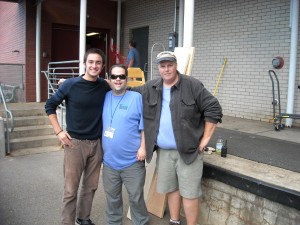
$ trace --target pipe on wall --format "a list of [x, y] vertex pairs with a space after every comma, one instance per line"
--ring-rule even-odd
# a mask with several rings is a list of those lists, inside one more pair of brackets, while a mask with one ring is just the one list
[[178, 47], [182, 47], [183, 45], [183, 31], [184, 15], [184, 0], [179, 0], [179, 11], [178, 32]]
[[79, 70], [80, 74], [84, 74], [85, 72], [84, 63], [83, 65], [83, 60], [86, 48], [86, 23], [87, 5], [87, 0], [81, 0], [80, 3], [80, 24], [79, 43], [79, 56], [80, 66], [79, 64], [80, 69]]
[[[291, 0], [291, 13], [291, 37], [290, 56], [289, 75], [288, 86], [288, 90], [287, 103], [286, 112], [289, 114], [293, 114], [294, 108], [294, 100], [295, 88], [296, 72], [297, 56], [297, 52], [298, 44], [297, 46], [298, 34], [298, 27], [299, 7], [299, 0]], [[292, 124], [292, 119], [287, 117], [286, 122], [286, 126], [291, 128]]]
[[120, 40], [121, 24], [121, 0], [118, 0], [117, 13], [117, 32], [116, 49], [116, 62], [119, 63], [119, 56], [118, 58], [120, 51]]
[[184, 11], [184, 30], [183, 43], [183, 47], [192, 47], [193, 45], [193, 36], [194, 18], [194, 0], [185, 0]]
[[41, 1], [37, 3], [37, 9], [36, 14], [37, 12], [36, 19], [36, 102], [41, 102], [41, 78], [40, 80], [41, 72], [41, 59], [40, 61], [41, 53], [41, 3], [42, 5]]

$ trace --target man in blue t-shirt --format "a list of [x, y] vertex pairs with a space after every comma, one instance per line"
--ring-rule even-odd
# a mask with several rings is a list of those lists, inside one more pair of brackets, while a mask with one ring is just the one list
[[134, 67], [140, 67], [140, 58], [138, 50], [136, 48], [136, 43], [132, 40], [130, 41], [129, 42], [129, 46], [128, 44], [129, 50], [129, 52], [128, 52], [126, 64], [127, 68]]
[[103, 123], [102, 143], [103, 149], [103, 169], [102, 173], [104, 189], [106, 195], [107, 205], [106, 209], [107, 219], [107, 224], [112, 224], [121, 225], [123, 213], [122, 186], [124, 184], [128, 193], [132, 221], [134, 225], [144, 225], [148, 224], [148, 214], [144, 198], [144, 194], [143, 190], [145, 181], [146, 170], [145, 169], [145, 161], [146, 153], [142, 112], [142, 98], [141, 94], [132, 91], [126, 90], [127, 78], [127, 70], [125, 66], [121, 65], [113, 65], [110, 70], [110, 85], [112, 90], [106, 94], [102, 117]]

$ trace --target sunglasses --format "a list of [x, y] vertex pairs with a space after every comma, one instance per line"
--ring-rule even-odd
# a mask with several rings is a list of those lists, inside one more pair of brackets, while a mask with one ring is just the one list
[[109, 78], [114, 80], [118, 78], [121, 80], [125, 80], [126, 79], [126, 75], [124, 74], [122, 74], [118, 75], [112, 74], [109, 76], [111, 77]]

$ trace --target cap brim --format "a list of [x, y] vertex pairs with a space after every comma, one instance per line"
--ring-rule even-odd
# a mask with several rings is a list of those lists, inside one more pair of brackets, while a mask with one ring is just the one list
[[158, 59], [157, 58], [157, 63], [159, 63], [163, 61], [172, 61], [172, 62], [176, 61], [176, 59], [172, 57], [166, 57]]

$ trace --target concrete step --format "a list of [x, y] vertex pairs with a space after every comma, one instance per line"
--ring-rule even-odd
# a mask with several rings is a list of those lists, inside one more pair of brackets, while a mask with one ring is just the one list
[[31, 126], [40, 125], [49, 125], [50, 123], [49, 118], [46, 116], [25, 116], [23, 117], [14, 117], [14, 125], [15, 129], [17, 127]]
[[[43, 109], [38, 109], [32, 108], [34, 109], [29, 108], [26, 108], [22, 109], [11, 109], [11, 111], [14, 117], [35, 116], [46, 116], [45, 110]], [[0, 111], [0, 117], [6, 118], [5, 117], [5, 113], [4, 111]]]
[[53, 134], [54, 136], [54, 132], [53, 129], [51, 125], [38, 125], [34, 126], [29, 126], [19, 127], [15, 127], [13, 132], [11, 133], [10, 134], [10, 139], [21, 138], [28, 137], [32, 137], [45, 135], [49, 135]]
[[42, 135], [44, 136], [28, 137], [19, 138], [11, 139], [10, 142], [10, 150], [11, 152], [20, 150], [21, 149], [31, 148], [42, 147], [54, 146], [58, 146], [60, 145], [59, 141], [55, 135]]
[[10, 156], [19, 156], [35, 154], [43, 153], [47, 152], [60, 151], [64, 149], [60, 146], [46, 146], [48, 147], [43, 147], [29, 148], [21, 149], [17, 151], [12, 151], [10, 154]]

